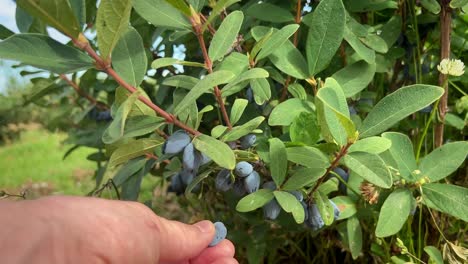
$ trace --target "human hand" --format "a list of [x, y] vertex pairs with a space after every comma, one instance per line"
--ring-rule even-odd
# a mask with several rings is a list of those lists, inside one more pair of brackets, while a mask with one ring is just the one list
[[61, 197], [55, 196], [30, 201], [10, 202], [0, 202], [0, 254], [2, 263], [152, 263], [171, 264], [188, 263], [199, 264], [238, 263], [234, 258], [234, 245], [226, 239], [214, 247], [208, 247], [214, 236], [215, 231], [212, 223], [208, 221], [203, 221], [190, 225], [168, 220], [155, 215], [150, 209], [139, 203], [79, 197]]

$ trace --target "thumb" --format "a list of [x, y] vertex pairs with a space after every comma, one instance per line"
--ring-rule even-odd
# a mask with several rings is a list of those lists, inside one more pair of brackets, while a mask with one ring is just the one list
[[170, 262], [187, 260], [196, 257], [205, 249], [206, 249], [214, 237], [215, 233], [215, 229], [213, 223], [207, 220], [199, 222], [193, 225], [188, 225], [180, 222], [168, 220], [164, 218], [158, 217], [158, 237], [160, 248], [159, 250], [160, 254], [159, 262]]

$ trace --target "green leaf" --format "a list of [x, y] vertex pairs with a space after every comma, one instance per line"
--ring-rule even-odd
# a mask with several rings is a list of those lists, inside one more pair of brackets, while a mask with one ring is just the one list
[[283, 182], [286, 176], [288, 165], [287, 167], [288, 162], [286, 149], [283, 142], [277, 138], [273, 138], [269, 140], [270, 146], [270, 169], [271, 175], [273, 179], [277, 186], [280, 186]]
[[133, 0], [132, 3], [135, 10], [140, 16], [152, 24], [157, 27], [161, 27], [173, 29], [187, 29], [191, 30], [191, 25], [187, 18], [180, 12], [175, 8], [169, 4], [164, 0]]
[[300, 142], [311, 146], [316, 144], [320, 137], [320, 129], [318, 125], [316, 116], [314, 112], [301, 112], [294, 120], [291, 125], [289, 129], [290, 135], [292, 142]]
[[35, 19], [35, 18], [31, 16], [31, 15], [18, 5], [16, 7], [15, 16], [16, 24], [18, 28], [21, 33], [29, 33], [31, 27]]
[[298, 116], [303, 112], [313, 112], [315, 107], [311, 102], [304, 100], [293, 98], [294, 99], [289, 99], [281, 103], [274, 108], [271, 113], [268, 122], [270, 126], [289, 126], [294, 120]]
[[382, 30], [380, 36], [384, 39], [387, 44], [388, 47], [390, 47], [394, 45], [394, 44], [398, 39], [401, 33], [402, 24], [402, 20], [401, 16], [397, 15], [394, 15], [393, 17], [389, 19], [387, 23], [382, 27]]
[[305, 214], [304, 208], [303, 207], [299, 201], [297, 200], [295, 196], [288, 192], [278, 191], [274, 191], [273, 193], [275, 197], [279, 204], [283, 209], [285, 211], [292, 214], [294, 219], [296, 223], [300, 224], [304, 222]]
[[343, 68], [337, 72], [332, 75], [332, 76], [341, 86], [346, 97], [350, 97], [358, 93], [367, 87], [367, 86], [373, 79], [374, 75], [376, 71], [376, 64], [368, 64], [366, 61], [360, 60]]
[[128, 28], [132, 6], [131, 4], [131, 0], [101, 0], [98, 8], [96, 20], [96, 24], [98, 47], [101, 53], [100, 56], [105, 60], [109, 60], [112, 52], [118, 41]]
[[350, 0], [344, 0], [346, 7], [349, 12], [361, 12], [378, 11], [386, 9], [397, 9], [398, 7], [398, 2], [394, 0], [377, 1], [373, 0], [362, 0], [358, 1]]
[[125, 124], [126, 120], [129, 115], [130, 111], [132, 110], [133, 104], [137, 101], [140, 94], [137, 92], [134, 93], [120, 105], [116, 112], [113, 120], [106, 130], [104, 132], [102, 137], [102, 141], [106, 144], [110, 144], [115, 142], [121, 138], [124, 134]]
[[191, 89], [198, 83], [199, 79], [196, 78], [191, 76], [183, 75], [176, 75], [166, 78], [162, 83], [163, 85], [172, 86], [178, 88], [182, 88], [190, 90]]
[[[420, 3], [423, 7], [429, 11], [434, 14], [439, 14], [441, 10], [441, 7], [437, 0], [421, 0]], [[451, 7], [453, 1], [451, 1], [450, 4]], [[453, 0], [456, 1], [458, 0]]]
[[197, 185], [198, 185], [205, 179], [215, 170], [212, 169], [210, 169], [206, 171], [195, 177], [191, 183], [186, 187], [185, 192], [185, 196], [188, 196]]
[[122, 184], [121, 199], [121, 200], [128, 201], [137, 201], [140, 192], [141, 184], [143, 178], [146, 173], [145, 172], [144, 168], [143, 168], [135, 174], [130, 177], [127, 181]]
[[77, 19], [78, 22], [81, 27], [86, 23], [86, 1], [84, 0], [69, 0], [70, 6]]
[[307, 98], [307, 94], [303, 86], [298, 83], [292, 83], [294, 84], [290, 84], [287, 88], [293, 97], [304, 100], [308, 99]]
[[255, 59], [256, 61], [261, 60], [261, 59], [266, 57], [272, 53], [279, 47], [280, 47], [298, 30], [299, 26], [299, 25], [295, 24], [291, 24], [284, 27], [273, 34], [265, 43], [263, 47]]
[[[188, 66], [198, 67], [205, 68], [205, 64], [202, 63], [185, 61], [174, 58], [160, 58], [155, 60], [154, 60], [151, 65], [152, 68], [154, 69], [158, 69], [164, 67], [171, 66], [175, 64], [181, 65]], [[177, 76], [172, 76], [175, 77]]]
[[343, 4], [341, 0], [322, 0], [313, 12], [312, 18], [309, 31], [307, 37], [306, 49], [309, 68], [309, 74], [314, 75], [325, 69], [328, 65], [342, 42], [344, 34], [346, 13]]
[[142, 136], [153, 132], [160, 127], [165, 124], [165, 119], [157, 116], [138, 115], [140, 116], [134, 116], [127, 119], [126, 122], [124, 131], [123, 136], [124, 138]]
[[112, 154], [109, 160], [108, 167], [113, 167], [128, 161], [128, 160], [153, 152], [155, 148], [165, 143], [161, 140], [145, 138], [144, 139], [140, 139], [129, 142], [131, 143], [124, 144], [118, 147]]
[[422, 186], [423, 194], [423, 199], [427, 206], [437, 210], [456, 217], [461, 219], [466, 222], [468, 222], [468, 189], [463, 187], [447, 184], [434, 183], [430, 183]]
[[234, 125], [238, 122], [242, 115], [248, 103], [248, 100], [239, 98], [235, 100], [231, 109], [230, 116], [230, 120], [232, 125]]
[[348, 196], [337, 196], [331, 199], [331, 200], [336, 204], [340, 211], [340, 215], [338, 219], [336, 220], [341, 220], [346, 219], [355, 215], [357, 211], [356, 205], [354, 201]]
[[202, 31], [206, 30], [207, 26], [212, 23], [213, 20], [224, 10], [231, 5], [240, 1], [241, 0], [220, 0], [216, 2], [215, 6], [212, 6], [212, 11], [211, 9], [210, 15], [204, 25], [202, 29], [204, 30]]
[[466, 6], [464, 5], [468, 5], [468, 0], [451, 0], [450, 3], [450, 7], [453, 8], [460, 8]]
[[435, 182], [448, 176], [452, 173], [456, 171], [464, 162], [468, 155], [468, 141], [460, 141], [458, 142], [453, 142], [445, 144], [440, 147], [435, 149], [421, 160], [419, 168], [423, 176], [427, 176], [431, 182]]
[[228, 51], [236, 40], [244, 17], [242, 11], [235, 11], [231, 13], [224, 19], [219, 28], [214, 35], [209, 48], [208, 53], [211, 60], [215, 61], [222, 58]]
[[382, 134], [382, 137], [386, 138], [391, 140], [391, 146], [389, 150], [391, 155], [396, 162], [397, 163], [400, 176], [405, 179], [410, 181], [417, 180], [411, 175], [417, 168], [416, 160], [413, 151], [413, 146], [411, 141], [409, 137], [401, 133], [393, 132], [387, 132]]
[[191, 15], [191, 11], [189, 7], [185, 2], [184, 0], [166, 0], [166, 2], [167, 2], [187, 16], [190, 17]]
[[326, 195], [320, 191], [315, 191], [313, 194], [313, 198], [315, 202], [316, 203], [321, 216], [326, 226], [327, 225], [328, 226], [332, 224], [334, 220], [334, 208], [333, 206]]
[[112, 179], [114, 184], [118, 187], [119, 187], [133, 175], [146, 165], [145, 164], [147, 160], [146, 158], [140, 157], [142, 158], [138, 158], [132, 159], [122, 166]]
[[48, 94], [52, 93], [61, 89], [63, 89], [63, 86], [57, 85], [54, 81], [49, 79], [42, 78], [32, 83], [34, 84], [33, 88], [33, 92], [29, 95], [28, 96], [24, 103], [24, 105], [28, 104], [37, 100]]
[[221, 62], [216, 64], [214, 71], [225, 70], [231, 71], [232, 72], [237, 76], [241, 75], [242, 74], [250, 68], [249, 65], [249, 59], [247, 55], [243, 54], [233, 51], [228, 56], [224, 57], [222, 61]]
[[236, 140], [250, 133], [254, 130], [263, 122], [265, 118], [262, 116], [260, 116], [255, 118], [240, 126], [235, 127], [224, 135], [222, 139], [223, 141], [228, 142]]
[[195, 148], [206, 155], [210, 158], [217, 164], [221, 167], [232, 170], [235, 166], [236, 162], [235, 156], [231, 148], [226, 144], [212, 137], [202, 134], [195, 137], [192, 142]]
[[447, 113], [445, 117], [445, 122], [446, 124], [456, 128], [459, 130], [463, 130], [466, 125], [467, 127], [468, 123], [468, 121], [466, 124], [465, 121], [456, 115], [451, 113]]
[[261, 189], [244, 197], [237, 203], [236, 210], [239, 212], [247, 212], [255, 210], [263, 206], [273, 199], [274, 199], [274, 195], [272, 190], [267, 189]]
[[349, 153], [354, 152], [359, 152], [357, 151], [371, 153], [375, 154], [379, 154], [387, 150], [391, 147], [392, 143], [392, 141], [386, 138], [374, 136], [375, 137], [371, 137], [360, 140], [353, 144], [348, 150]]
[[352, 256], [353, 259], [357, 259], [359, 256], [362, 250], [362, 232], [360, 224], [358, 219], [355, 215], [347, 220], [346, 227], [347, 225], [347, 236], [346, 234], [349, 249], [350, 249]]
[[15, 33], [7, 28], [3, 25], [0, 25], [0, 40], [6, 39], [7, 38], [15, 34]]
[[383, 204], [381, 208], [379, 216], [375, 233], [377, 237], [387, 237], [395, 234], [399, 232], [403, 226], [407, 219], [409, 215], [415, 200], [410, 190], [405, 188], [406, 189], [397, 189], [390, 194]]
[[77, 20], [70, 6], [68, 1], [58, 0], [18, 0], [17, 5], [26, 11], [30, 14], [36, 17], [50, 25], [66, 35], [77, 38], [81, 31]]
[[296, 163], [309, 168], [326, 168], [330, 165], [328, 157], [318, 149], [313, 147], [305, 146], [300, 146], [296, 147], [287, 147], [287, 159], [292, 162]]
[[363, 121], [359, 129], [361, 137], [367, 137], [381, 133], [392, 126], [399, 121], [413, 113], [429, 105], [441, 97], [444, 91], [442, 88], [430, 85], [417, 84], [404, 87], [401, 88], [379, 101]]
[[173, 113], [178, 114], [183, 110], [187, 108], [190, 104], [195, 103], [198, 98], [204, 93], [210, 90], [215, 86], [225, 83], [229, 82], [234, 76], [233, 72], [225, 71], [217, 71], [205, 76], [205, 78], [199, 81], [190, 91], [179, 104], [175, 108]]
[[380, 53], [387, 53], [389, 48], [386, 43], [384, 39], [383, 39], [375, 33], [371, 33], [373, 34], [369, 34], [365, 37], [360, 39], [366, 46]]
[[218, 138], [224, 134], [225, 132], [226, 130], [227, 132], [227, 127], [222, 125], [218, 125], [212, 129], [211, 132], [212, 137], [217, 138]]
[[[300, 51], [296, 48], [292, 42], [288, 40], [280, 47], [275, 48], [275, 51], [271, 54], [269, 56], [270, 61], [280, 70], [285, 73], [295, 78], [300, 79], [305, 79], [309, 77], [307, 70], [307, 63]], [[258, 41], [265, 35], [269, 33], [271, 28], [260, 26], [252, 28], [251, 32], [254, 38]], [[272, 31], [276, 32], [277, 28]]]
[[267, 3], [255, 3], [249, 7], [246, 11], [248, 15], [263, 21], [273, 22], [275, 23], [294, 22], [294, 16], [287, 10], [275, 5]]
[[318, 111], [318, 120], [321, 125], [322, 133], [328, 142], [333, 142], [329, 135], [341, 145], [345, 145], [349, 141], [353, 141], [356, 136], [356, 130], [354, 124], [350, 119], [349, 111], [344, 94], [339, 84], [331, 78], [327, 78], [327, 81], [324, 87], [319, 90], [316, 96], [316, 103]]
[[271, 92], [270, 85], [267, 79], [263, 78], [258, 78], [254, 79], [250, 79], [250, 85], [252, 89], [254, 95], [254, 99], [257, 105], [262, 105], [271, 98]]
[[[152, 116], [156, 116], [156, 115], [155, 111], [139, 100], [136, 100], [129, 113], [128, 116], [134, 116], [143, 115]], [[133, 94], [124, 88], [120, 86], [115, 90], [115, 99], [114, 103], [117, 110], [119, 106], [123, 103]], [[150, 99], [149, 97], [144, 90], [139, 87], [138, 88], [137, 90], [139, 94], [140, 92], [140, 96]]]
[[0, 58], [2, 59], [15, 60], [32, 66], [50, 71], [58, 74], [76, 72], [76, 71], [85, 70], [94, 66], [91, 58], [74, 48], [62, 44], [45, 35], [35, 34], [16, 34], [0, 42]]
[[139, 86], [145, 76], [147, 68], [147, 58], [143, 44], [143, 40], [137, 31], [130, 26], [127, 31], [121, 36], [112, 52], [112, 65], [115, 71], [128, 83], [135, 87]]
[[425, 245], [424, 250], [430, 257], [429, 263], [433, 262], [431, 263], [438, 264], [442, 264], [444, 263], [443, 258], [441, 253], [436, 247], [432, 246], [426, 246]]
[[375, 64], [375, 52], [364, 45], [358, 37], [347, 26], [344, 33], [344, 38], [348, 43], [356, 52], [360, 58], [361, 58], [370, 64]]
[[321, 184], [320, 185], [317, 190], [321, 192], [321, 193], [325, 195], [329, 195], [330, 193], [338, 191], [339, 180], [335, 177], [329, 179], [328, 180]]
[[382, 159], [378, 155], [364, 152], [354, 152], [347, 154], [344, 158], [344, 163], [348, 168], [356, 173], [361, 177], [370, 182], [380, 187], [386, 188], [390, 188], [393, 182], [391, 173]]
[[223, 87], [222, 92], [222, 96], [225, 97], [229, 96], [238, 92], [244, 88], [247, 84], [247, 81], [254, 79], [261, 78], [265, 78], [269, 77], [269, 73], [265, 70], [261, 68], [254, 68], [244, 72], [238, 76], [232, 81], [230, 83]]
[[325, 168], [302, 168], [295, 172], [284, 184], [281, 189], [288, 191], [297, 190], [302, 188], [306, 186], [309, 186], [316, 182], [319, 178], [325, 174], [326, 170]]
[[264, 46], [269, 39], [270, 39], [273, 34], [274, 31], [272, 27], [268, 33], [264, 35], [256, 42], [254, 46], [251, 50], [249, 56], [249, 57], [254, 58], [255, 58]]

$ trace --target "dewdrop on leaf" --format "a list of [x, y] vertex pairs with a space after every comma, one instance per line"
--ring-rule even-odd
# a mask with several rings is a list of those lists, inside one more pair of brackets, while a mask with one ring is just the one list
[[451, 59], [443, 59], [437, 67], [437, 68], [441, 73], [450, 75], [455, 76], [460, 76], [464, 74], [464, 69], [465, 67], [464, 63], [460, 60], [456, 59], [449, 60]]

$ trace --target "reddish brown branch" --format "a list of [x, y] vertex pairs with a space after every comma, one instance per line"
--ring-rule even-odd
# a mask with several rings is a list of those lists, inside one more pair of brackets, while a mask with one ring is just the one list
[[[300, 24], [301, 20], [301, 13], [302, 9], [301, 0], [299, 0], [297, 1], [296, 12], [295, 23], [298, 24]], [[296, 46], [297, 48], [298, 42], [298, 35], [299, 29], [294, 33], [294, 37], [293, 42], [295, 47]]]
[[[190, 20], [191, 20], [192, 26], [194, 30], [200, 45], [204, 59], [205, 63], [205, 65], [209, 73], [213, 73], [212, 63], [211, 59], [210, 59], [207, 51], [207, 47], [203, 37], [203, 33], [202, 31], [201, 24], [197, 22], [195, 18], [192, 17]], [[222, 115], [226, 125], [230, 131], [232, 129], [232, 125], [228, 116], [224, 102], [222, 97], [221, 92], [218, 86], [214, 86], [214, 94], [215, 96], [221, 111]]]
[[91, 104], [95, 105], [100, 108], [108, 109], [107, 105], [101, 104], [94, 98], [85, 92], [74, 82], [70, 79], [64, 74], [60, 74], [60, 78], [66, 82], [82, 97], [88, 100]]
[[286, 100], [288, 93], [288, 88], [291, 81], [291, 77], [289, 75], [285, 81], [284, 85], [282, 89], [282, 94], [279, 101], [282, 102], [285, 100]]
[[[113, 77], [118, 84], [130, 92], [133, 93], [137, 92], [137, 89], [129, 84], [120, 77], [114, 70], [109, 63], [103, 60], [94, 50], [87, 41], [80, 37], [80, 39], [72, 39], [75, 45], [76, 46], [85, 51], [94, 59], [97, 68], [104, 71], [108, 74]], [[159, 107], [155, 104], [149, 99], [143, 96], [139, 96], [138, 99], [141, 101], [157, 113], [157, 114], [165, 119], [167, 123], [171, 123], [185, 130], [191, 134], [196, 136], [201, 134], [200, 132], [188, 126], [177, 119], [174, 115], [170, 114]]]
[[318, 188], [325, 179], [328, 174], [335, 168], [339, 165], [340, 160], [346, 155], [348, 150], [353, 143], [352, 142], [348, 142], [345, 146], [344, 145], [336, 155], [334, 160], [333, 160], [331, 164], [327, 169], [325, 173], [317, 182], [312, 190], [309, 194], [309, 198], [311, 198], [313, 194]]
[[[451, 9], [449, 5], [450, 0], [441, 0], [442, 8], [440, 15], [440, 20], [441, 28], [440, 32], [441, 50], [440, 60], [447, 59], [450, 57], [450, 44], [451, 20]], [[447, 105], [448, 95], [448, 87], [447, 80], [448, 76], [444, 74], [440, 73], [439, 76], [439, 85], [443, 87], [445, 91], [440, 100], [438, 109], [439, 115], [439, 122], [435, 125], [434, 138], [435, 147], [439, 147], [443, 144], [444, 134], [444, 127], [445, 117], [448, 109]]]

